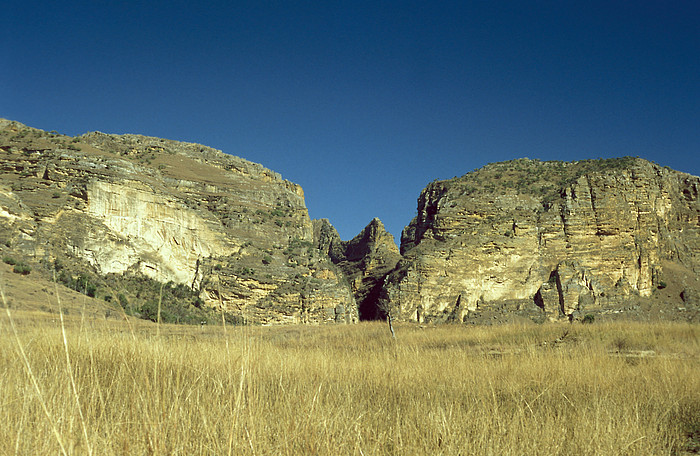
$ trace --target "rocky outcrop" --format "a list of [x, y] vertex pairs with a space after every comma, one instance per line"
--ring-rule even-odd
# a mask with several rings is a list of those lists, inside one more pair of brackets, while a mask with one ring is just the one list
[[381, 221], [376, 217], [356, 236], [350, 241], [341, 241], [337, 232], [327, 219], [313, 221], [316, 246], [322, 251], [327, 253], [333, 262], [337, 265], [351, 285], [354, 296], [358, 305], [360, 319], [365, 320], [381, 319], [386, 317], [385, 310], [379, 305], [381, 292], [387, 274], [394, 269], [400, 258], [400, 254], [392, 235], [386, 231]]
[[538, 320], [576, 319], [585, 313], [655, 312], [667, 314], [672, 307], [685, 319], [700, 319], [700, 178], [635, 158], [566, 162], [542, 162], [524, 159], [492, 164], [458, 178], [430, 183], [418, 198], [418, 214], [403, 231], [400, 251], [377, 218], [352, 240], [342, 241], [328, 220], [310, 221], [301, 188], [262, 166], [201, 145], [136, 135], [111, 135], [97, 132], [71, 138], [0, 119], [0, 254], [11, 261], [18, 258], [49, 277], [55, 272], [67, 286], [105, 300], [117, 300], [132, 313], [153, 319], [164, 293], [176, 322], [187, 317], [178, 304], [222, 311], [229, 321], [267, 324], [344, 322], [387, 317], [417, 321], [468, 322], [503, 320], [503, 316]]
[[539, 311], [549, 319], [574, 318], [586, 311], [609, 311], [627, 303], [651, 298], [655, 291], [673, 283], [682, 273], [695, 278], [700, 272], [700, 179], [639, 159], [626, 158], [575, 162], [542, 162], [524, 159], [490, 165], [459, 178], [430, 183], [418, 199], [418, 214], [402, 234], [401, 247], [403, 259], [388, 278], [383, 293], [383, 305], [402, 319], [445, 321], [450, 318], [463, 321], [485, 310], [497, 308], [535, 318]]
[[[92, 133], [72, 138], [31, 128], [12, 121], [0, 120], [0, 243], [3, 254], [21, 255], [48, 271], [56, 260], [77, 272], [87, 270], [99, 275], [142, 274], [158, 281], [185, 284], [194, 289], [207, 304], [251, 322], [264, 323], [357, 321], [357, 308], [349, 287], [329, 258], [314, 248], [312, 227], [301, 188], [260, 165], [199, 145], [137, 135], [114, 135]], [[118, 290], [129, 296], [130, 290]]]

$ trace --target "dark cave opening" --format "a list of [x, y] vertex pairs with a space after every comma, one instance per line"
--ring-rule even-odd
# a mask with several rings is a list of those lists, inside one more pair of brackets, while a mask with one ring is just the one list
[[381, 303], [382, 281], [380, 281], [373, 286], [364, 298], [360, 300], [358, 308], [359, 316], [359, 321], [374, 321], [379, 320], [383, 321], [386, 320], [387, 316], [386, 310], [382, 307]]

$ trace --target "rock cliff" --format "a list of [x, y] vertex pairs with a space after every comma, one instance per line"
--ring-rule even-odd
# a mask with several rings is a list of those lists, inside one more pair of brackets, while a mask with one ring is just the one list
[[526, 319], [538, 321], [581, 318], [586, 314], [642, 318], [666, 315], [692, 321], [700, 320], [700, 178], [635, 158], [557, 162], [522, 159], [488, 165], [458, 178], [430, 183], [419, 196], [417, 215], [403, 231], [400, 252], [379, 219], [372, 220], [355, 238], [344, 242], [327, 219], [310, 221], [301, 188], [262, 166], [202, 145], [137, 135], [112, 135], [96, 132], [70, 138], [0, 119], [0, 253], [6, 263], [25, 262], [47, 278], [54, 276], [63, 284], [105, 302], [117, 302], [131, 314], [156, 320], [163, 310], [169, 321], [198, 321], [221, 313], [228, 321], [266, 324], [344, 322], [387, 317], [424, 322], [488, 322]]
[[109, 285], [132, 300], [139, 298], [121, 285], [118, 278], [140, 274], [157, 281], [188, 285], [208, 304], [246, 321], [264, 323], [357, 321], [357, 308], [350, 289], [333, 263], [313, 246], [313, 231], [301, 188], [260, 165], [205, 146], [137, 135], [112, 135], [93, 132], [73, 138], [34, 129], [12, 121], [0, 120], [0, 246], [3, 256], [20, 256], [49, 272], [59, 263], [64, 271], [114, 278]]
[[465, 321], [485, 315], [519, 315], [530, 318], [575, 319], [584, 313], [663, 312], [664, 306], [680, 310], [686, 318], [698, 319], [698, 300], [682, 296], [698, 296], [700, 267], [700, 178], [634, 158], [572, 162], [542, 162], [524, 159], [490, 165], [461, 177], [429, 184], [418, 198], [418, 214], [401, 234], [401, 262], [388, 277], [378, 306], [388, 309], [398, 318], [422, 321]]
[[356, 236], [348, 241], [342, 241], [334, 227], [325, 219], [313, 221], [314, 232], [317, 248], [328, 255], [334, 264], [338, 266], [350, 284], [358, 306], [360, 319], [365, 320], [384, 319], [386, 315], [383, 309], [377, 306], [385, 278], [389, 272], [393, 270], [401, 257], [392, 235], [386, 231], [381, 221], [376, 217]]

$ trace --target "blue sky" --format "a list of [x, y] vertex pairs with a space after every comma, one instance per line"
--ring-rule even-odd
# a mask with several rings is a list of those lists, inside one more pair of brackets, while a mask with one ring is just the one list
[[354, 236], [375, 216], [397, 237], [415, 213], [417, 196], [429, 181], [462, 175], [490, 162], [526, 157], [549, 161], [635, 155], [696, 175], [700, 175], [700, 3], [695, 0], [651, 1], [381, 1], [127, 2], [39, 2], [28, 0], [5, 6], [0, 22], [0, 115], [39, 128], [74, 135], [96, 130], [111, 133], [136, 133], [201, 143], [262, 164], [303, 186], [311, 218], [329, 218], [345, 240]]

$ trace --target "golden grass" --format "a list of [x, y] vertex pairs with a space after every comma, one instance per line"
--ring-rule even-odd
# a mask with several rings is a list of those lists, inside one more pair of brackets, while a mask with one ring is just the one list
[[56, 323], [29, 318], [16, 320], [17, 336], [12, 333], [10, 317], [6, 313], [0, 323], [0, 454], [58, 454], [64, 446], [66, 454], [224, 454], [289, 455], [310, 454], [347, 455], [535, 455], [682, 454], [693, 449], [700, 433], [700, 329], [697, 325], [624, 323], [593, 325], [543, 325], [487, 327], [396, 325], [397, 340], [392, 340], [386, 325], [369, 323], [349, 326], [240, 327], [216, 328], [161, 326], [159, 335], [154, 325], [74, 320]]

